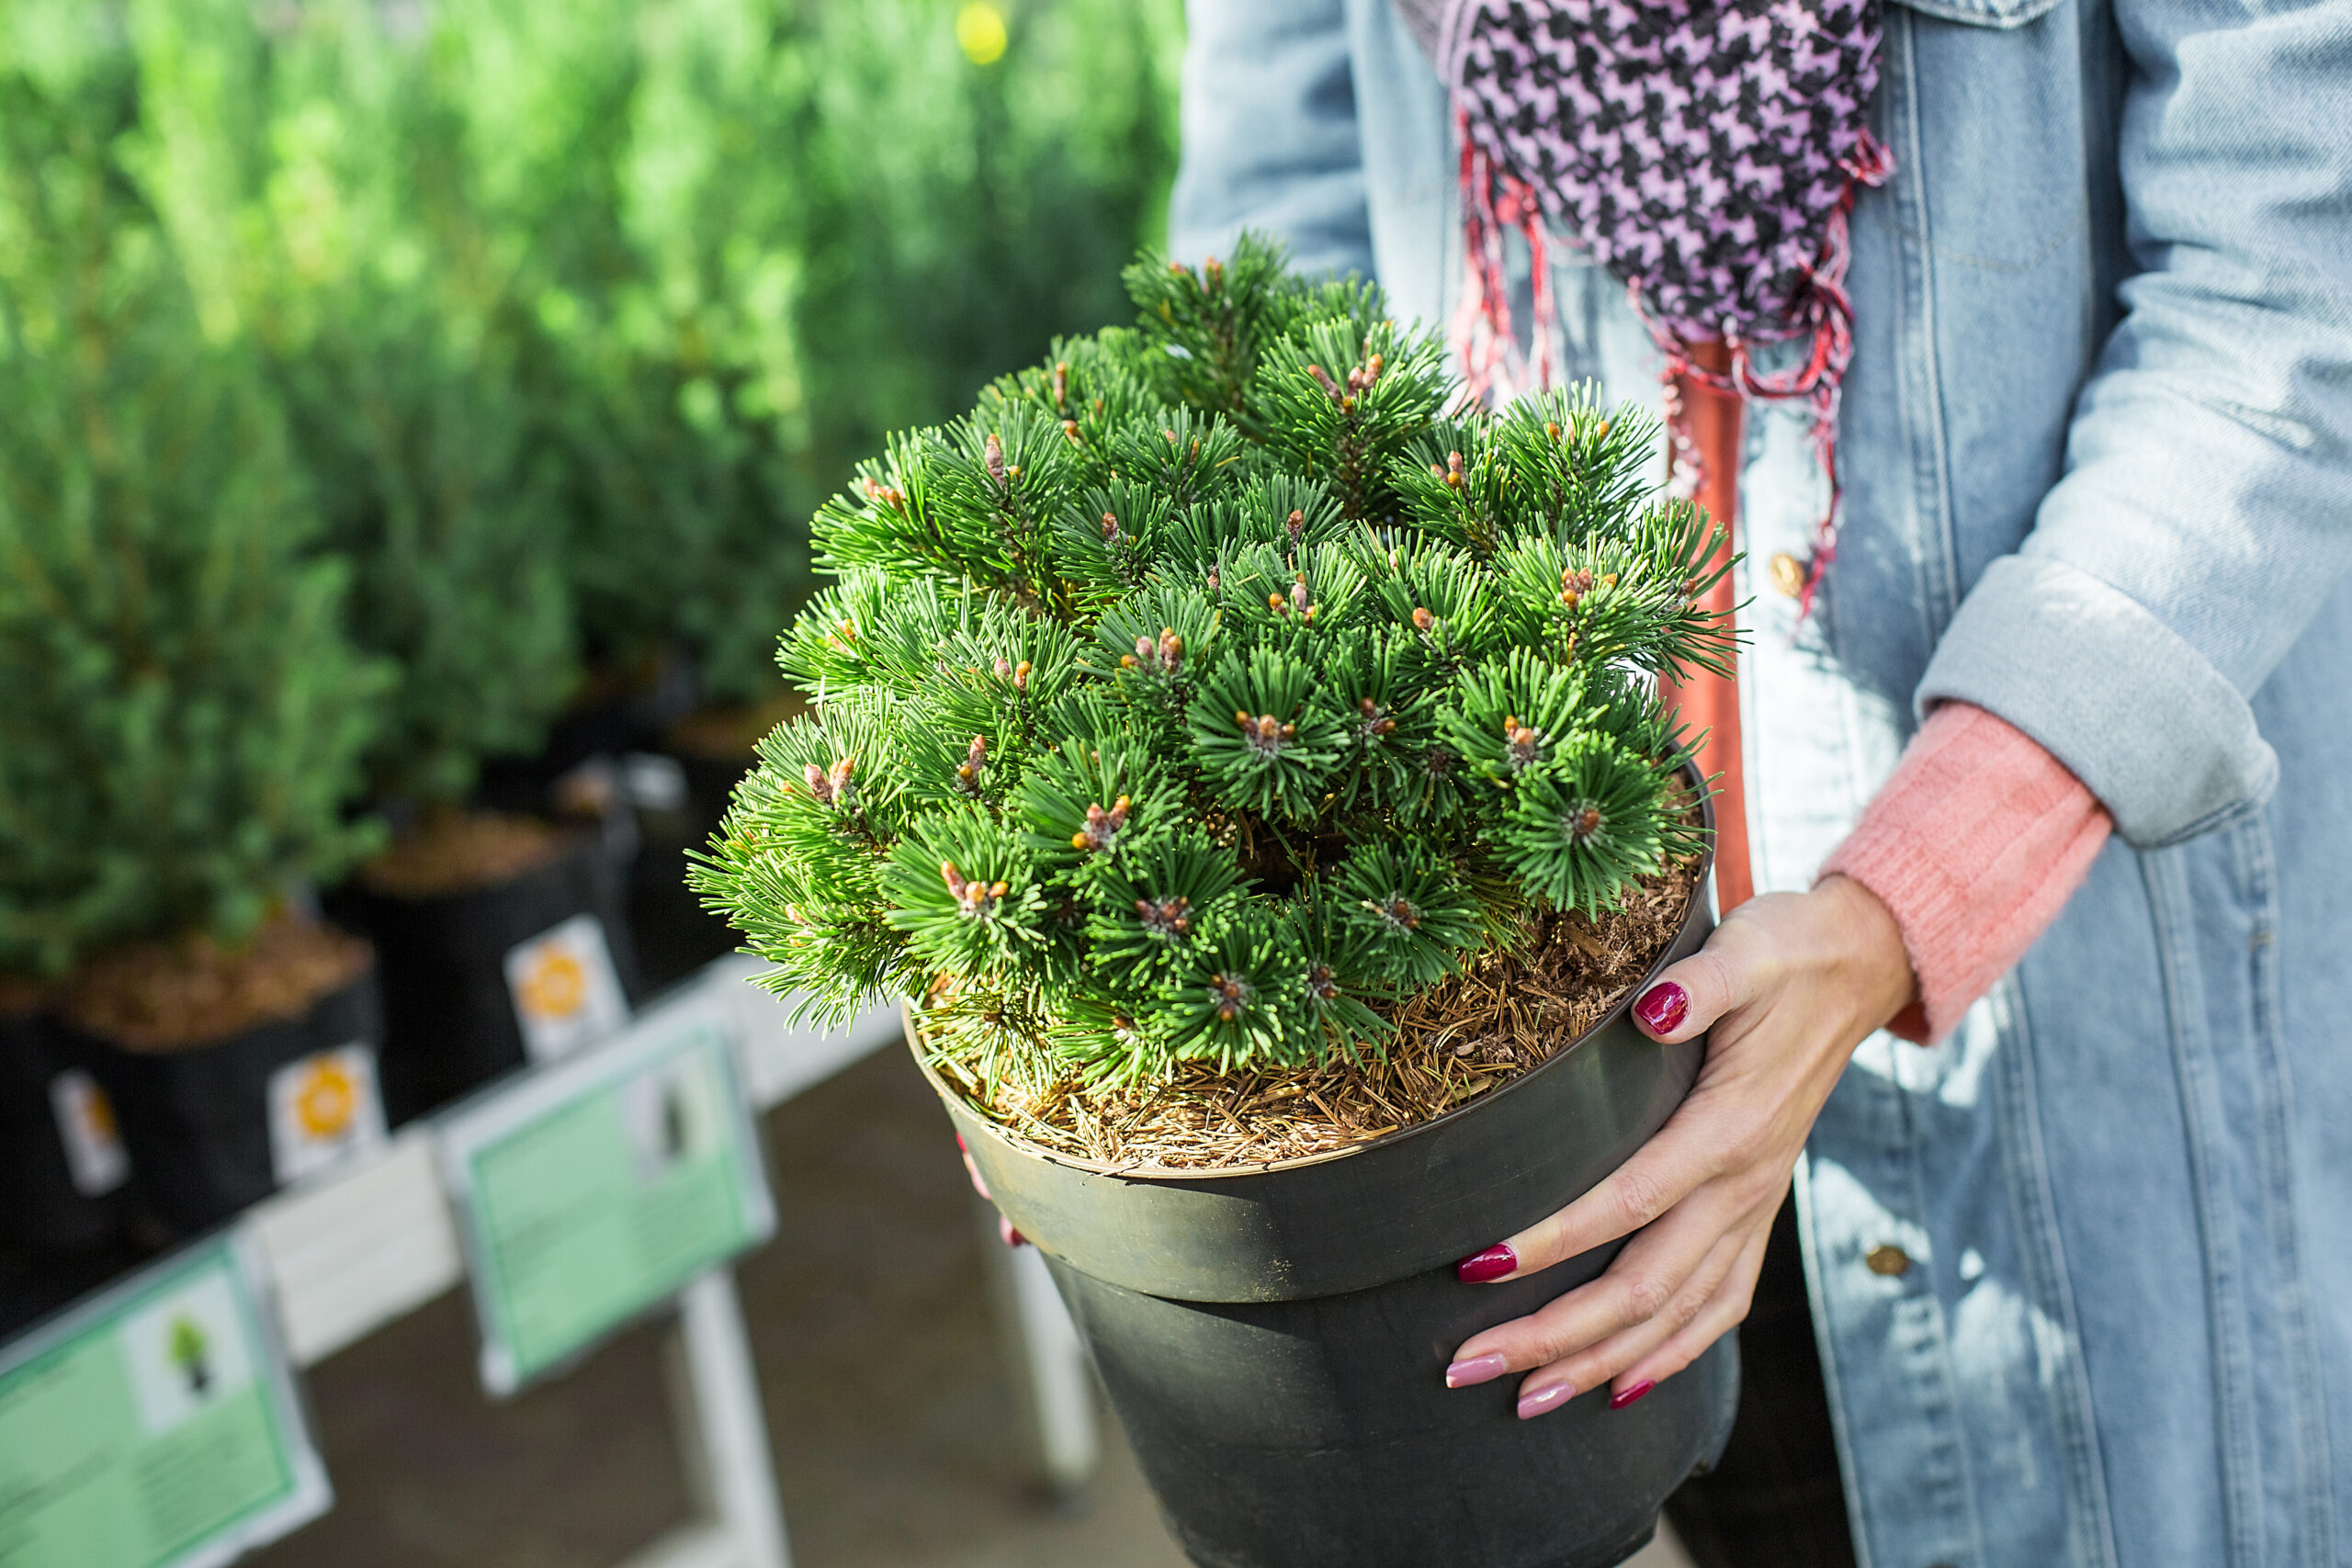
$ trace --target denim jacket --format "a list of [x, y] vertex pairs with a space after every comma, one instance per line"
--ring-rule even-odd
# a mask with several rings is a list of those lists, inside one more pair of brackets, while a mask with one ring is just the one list
[[[1898, 172], [1858, 203], [1850, 283], [1858, 339], [1841, 419], [1842, 543], [1814, 614], [1803, 621], [1763, 565], [1781, 552], [1803, 561], [1827, 491], [1795, 411], [1751, 412], [1742, 481], [1744, 759], [1758, 888], [1804, 888], [1890, 771], [1926, 704], [1962, 698], [2007, 718], [2074, 770], [2112, 814], [2119, 831], [2058, 921], [1943, 1044], [1865, 1042], [1816, 1126], [1797, 1181], [1805, 1257], [1860, 1558], [1876, 1568], [2326, 1564], [2352, 1561], [2352, 6], [2341, 0], [1902, 0], [1889, 6], [1874, 125]], [[1197, 258], [1253, 227], [1286, 239], [1306, 266], [1377, 276], [1399, 313], [1446, 321], [1461, 267], [1456, 166], [1443, 88], [1385, 0], [1192, 0], [1171, 248]], [[1659, 359], [1614, 281], [1555, 244], [1560, 372], [1656, 404]], [[1883, 1274], [1863, 1260], [1891, 1244], [1910, 1266]]]

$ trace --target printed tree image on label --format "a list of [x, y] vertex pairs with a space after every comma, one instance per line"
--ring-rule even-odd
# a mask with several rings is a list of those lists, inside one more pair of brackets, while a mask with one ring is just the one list
[[386, 1121], [378, 1085], [374, 1050], [366, 1044], [355, 1043], [289, 1062], [271, 1074], [267, 1091], [274, 1173], [279, 1183], [293, 1182], [385, 1143]]
[[553, 1060], [620, 1029], [628, 1021], [628, 1009], [601, 923], [594, 915], [581, 914], [511, 949], [504, 961], [504, 972], [527, 1054], [535, 1063]]
[[78, 1067], [59, 1072], [50, 1082], [51, 1102], [74, 1188], [84, 1198], [96, 1198], [120, 1188], [129, 1179], [130, 1165], [109, 1100], [87, 1072]]

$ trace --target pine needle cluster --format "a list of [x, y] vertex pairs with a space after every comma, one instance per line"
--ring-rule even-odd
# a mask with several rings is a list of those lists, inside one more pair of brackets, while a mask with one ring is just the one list
[[1721, 570], [1704, 514], [1646, 484], [1659, 434], [1642, 415], [1554, 391], [1496, 413], [1466, 403], [1435, 339], [1394, 323], [1373, 288], [1296, 279], [1275, 247], [1250, 239], [1197, 270], [1148, 260], [1127, 271], [1138, 325], [1057, 343], [1046, 365], [998, 380], [961, 422], [898, 436], [815, 521], [817, 548], [833, 581], [783, 637], [779, 660], [813, 706], [771, 734], [693, 882], [777, 968], [768, 980], [838, 1015], [871, 993], [923, 995], [941, 1046], [973, 1074], [1144, 1080], [1196, 1059], [1229, 1068], [1301, 1064], [1381, 1043], [1380, 1004], [1453, 973], [1485, 944], [1511, 944], [1533, 911], [1610, 908], [1630, 881], [1700, 847], [1680, 776], [1690, 744], [1657, 696], [1659, 673], [1724, 667], [1730, 634], [1699, 602]]

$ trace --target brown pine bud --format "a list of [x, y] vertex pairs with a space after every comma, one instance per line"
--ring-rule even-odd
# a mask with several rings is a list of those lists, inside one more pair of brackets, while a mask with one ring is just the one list
[[[1066, 361], [1056, 364], [1053, 375], [1053, 395], [1056, 410], [1067, 412], [1067, 397], [1069, 368]], [[1074, 424], [1066, 424], [1066, 429], [1074, 429]]]
[[986, 438], [984, 446], [984, 461], [987, 471], [1001, 491], [1009, 491], [1008, 471], [1001, 440], [997, 434], [991, 432]]
[[1411, 621], [1416, 629], [1425, 634], [1430, 631], [1435, 623], [1435, 617], [1424, 607], [1416, 607], [1412, 613]]

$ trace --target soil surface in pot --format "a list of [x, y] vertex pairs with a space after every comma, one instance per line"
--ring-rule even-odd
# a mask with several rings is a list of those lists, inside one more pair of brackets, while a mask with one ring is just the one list
[[419, 899], [457, 894], [504, 882], [561, 855], [568, 841], [561, 829], [533, 818], [488, 811], [437, 811], [360, 870], [360, 881], [368, 890], [388, 897]]
[[1508, 953], [1488, 953], [1465, 971], [1380, 1010], [1398, 1026], [1385, 1051], [1357, 1059], [1336, 1055], [1317, 1067], [1225, 1074], [1206, 1065], [1186, 1068], [1170, 1082], [1124, 1089], [1064, 1079], [1035, 1092], [1007, 1079], [986, 1090], [949, 1061], [933, 1065], [977, 1109], [1038, 1150], [1130, 1169], [1197, 1170], [1244, 1167], [1334, 1153], [1427, 1122], [1530, 1071], [1603, 1020], [1676, 938], [1698, 884], [1698, 866], [1679, 863], [1629, 886], [1623, 908], [1593, 920], [1576, 913], [1539, 916], [1530, 941]]
[[266, 921], [244, 946], [232, 950], [200, 935], [124, 945], [86, 963], [63, 987], [59, 1011], [74, 1029], [134, 1052], [164, 1053], [211, 1045], [265, 1023], [302, 1017], [321, 998], [349, 984], [373, 963], [367, 942], [309, 919], [281, 913]]

